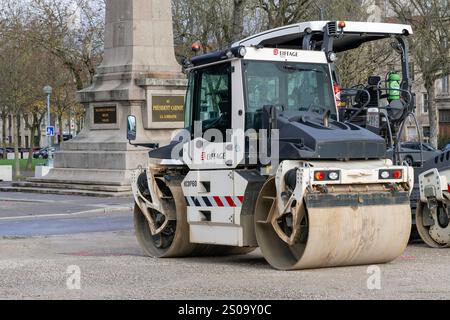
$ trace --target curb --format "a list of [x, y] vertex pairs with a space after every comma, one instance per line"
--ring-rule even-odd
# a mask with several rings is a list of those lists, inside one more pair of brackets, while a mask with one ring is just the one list
[[0, 221], [4, 221], [25, 220], [29, 219], [50, 218], [54, 218], [65, 217], [78, 216], [86, 214], [105, 214], [126, 211], [126, 214], [132, 213], [133, 207], [129, 206], [127, 207], [112, 207], [102, 208], [90, 210], [71, 213], [63, 214], [52, 214], [42, 215], [28, 216], [6, 217], [0, 217]]

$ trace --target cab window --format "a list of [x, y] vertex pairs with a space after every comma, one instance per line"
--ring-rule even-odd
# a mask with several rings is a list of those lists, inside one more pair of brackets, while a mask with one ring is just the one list
[[285, 111], [302, 111], [317, 110], [324, 114], [327, 110], [331, 111], [332, 116], [336, 116], [336, 108], [330, 72], [327, 64], [320, 64], [289, 62], [257, 61], [246, 61], [244, 64], [244, 74], [246, 109], [246, 129], [253, 129], [257, 130], [261, 128], [261, 114], [264, 106], [282, 106]]
[[231, 63], [223, 63], [194, 71], [191, 81], [190, 86], [194, 86], [192, 103], [193, 105], [191, 124], [191, 128], [195, 121], [202, 121], [202, 131], [204, 132], [210, 129], [219, 129], [225, 137], [226, 129], [231, 129], [231, 67]]

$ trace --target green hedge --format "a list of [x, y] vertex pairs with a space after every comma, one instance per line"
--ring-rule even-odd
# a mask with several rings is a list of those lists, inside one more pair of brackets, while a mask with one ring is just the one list
[[[38, 159], [33, 159], [32, 163], [33, 165], [33, 171], [36, 165], [45, 165], [47, 161], [46, 160]], [[0, 165], [9, 165], [14, 167], [15, 165], [15, 160], [0, 160]], [[25, 170], [26, 169], [26, 165], [28, 160], [24, 160], [23, 159], [19, 160], [21, 170]]]

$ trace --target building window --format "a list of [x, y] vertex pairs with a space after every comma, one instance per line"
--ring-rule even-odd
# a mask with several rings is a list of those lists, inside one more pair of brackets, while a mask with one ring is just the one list
[[442, 93], [449, 93], [449, 75], [448, 75], [443, 78], [442, 79]]
[[422, 100], [422, 109], [423, 113], [428, 113], [428, 95], [427, 93], [423, 93]]
[[430, 127], [428, 126], [423, 126], [422, 131], [424, 139], [425, 138], [430, 138]]
[[450, 110], [440, 110], [439, 113], [439, 122], [442, 123], [450, 123]]

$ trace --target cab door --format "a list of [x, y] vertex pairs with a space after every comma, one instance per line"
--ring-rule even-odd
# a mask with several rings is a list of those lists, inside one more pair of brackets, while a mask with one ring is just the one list
[[240, 63], [236, 60], [203, 67], [191, 71], [191, 114], [188, 120], [193, 139], [185, 144], [183, 150], [183, 161], [192, 169], [228, 169], [235, 168], [243, 160], [244, 154], [244, 134], [243, 129], [244, 125], [242, 80]]

